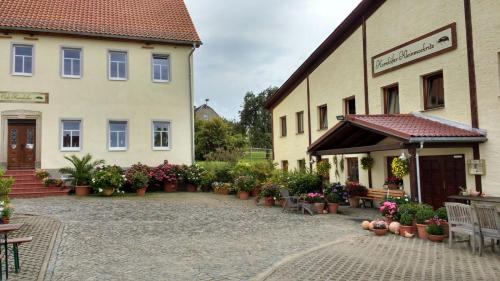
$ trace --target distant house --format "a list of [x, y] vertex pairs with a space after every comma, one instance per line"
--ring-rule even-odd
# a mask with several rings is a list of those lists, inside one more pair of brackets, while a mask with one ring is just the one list
[[195, 118], [199, 119], [200, 120], [211, 120], [215, 118], [220, 118], [220, 117], [215, 110], [206, 104], [204, 104], [196, 108], [195, 109]]

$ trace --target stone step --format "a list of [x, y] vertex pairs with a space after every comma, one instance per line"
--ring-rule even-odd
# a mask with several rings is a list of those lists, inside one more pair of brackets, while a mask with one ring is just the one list
[[10, 199], [11, 198], [38, 198], [42, 197], [61, 196], [67, 196], [69, 192], [69, 189], [65, 189], [63, 190], [42, 191], [24, 192], [16, 192], [14, 191], [9, 194]]
[[28, 188], [45, 187], [43, 183], [39, 182], [35, 182], [19, 183], [15, 182], [13, 186], [12, 185], [12, 189], [21, 188]]
[[26, 175], [33, 175], [35, 174], [35, 170], [7, 170], [5, 173], [5, 175], [11, 176]]

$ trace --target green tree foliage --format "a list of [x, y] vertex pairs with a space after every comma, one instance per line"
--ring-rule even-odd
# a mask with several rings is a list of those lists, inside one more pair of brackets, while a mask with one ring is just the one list
[[242, 155], [243, 150], [247, 147], [247, 140], [244, 135], [236, 133], [231, 123], [220, 118], [216, 118], [208, 121], [202, 120], [196, 120], [195, 125], [195, 152], [197, 160], [206, 160], [207, 156], [210, 156], [210, 160], [225, 161], [227, 159], [218, 159], [218, 156], [225, 158], [230, 156], [235, 159], [235, 155]]
[[241, 133], [247, 133], [249, 136], [250, 146], [258, 148], [272, 148], [272, 122], [270, 113], [264, 106], [268, 98], [274, 94], [275, 94], [278, 89], [277, 87], [270, 87], [256, 95], [252, 92], [249, 92], [245, 95], [244, 100], [243, 108], [240, 112], [240, 130], [244, 131]]

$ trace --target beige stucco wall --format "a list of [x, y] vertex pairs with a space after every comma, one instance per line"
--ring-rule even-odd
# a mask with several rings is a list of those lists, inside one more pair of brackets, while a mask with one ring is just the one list
[[[41, 142], [38, 147], [41, 151], [41, 168], [53, 169], [68, 165], [62, 156], [74, 153], [64, 153], [60, 151], [60, 120], [68, 118], [82, 119], [82, 149], [78, 156], [89, 152], [96, 158], [104, 159], [110, 164], [115, 164], [126, 167], [138, 161], [150, 165], [157, 165], [166, 159], [174, 163], [191, 163], [191, 119], [192, 109], [190, 105], [189, 84], [189, 68], [188, 59], [191, 48], [182, 46], [154, 45], [154, 49], [142, 48], [143, 44], [134, 42], [82, 39], [66, 37], [35, 36], [39, 39], [35, 41], [23, 39], [25, 35], [15, 34], [12, 39], [0, 39], [0, 91], [37, 92], [49, 92], [49, 104], [0, 103], [0, 112], [11, 110], [28, 110], [41, 112]], [[11, 43], [34, 44], [34, 73], [32, 77], [11, 76], [10, 71]], [[60, 76], [61, 47], [82, 47], [83, 71], [82, 79], [67, 79]], [[127, 120], [129, 132], [128, 150], [123, 152], [108, 152], [107, 123], [110, 119]], [[111, 49], [128, 51], [128, 81], [109, 81], [107, 74], [107, 53]], [[152, 120], [171, 120], [171, 151], [153, 151], [151, 125]], [[152, 83], [151, 58], [153, 53], [169, 54], [171, 62], [171, 83]]]
[[500, 118], [500, 14], [500, 1], [496, 0], [483, 0], [481, 1], [471, 1], [472, 19], [474, 34], [474, 47], [478, 101], [479, 123], [481, 128], [487, 129], [488, 133], [488, 141], [484, 144], [480, 145], [481, 158], [486, 159], [487, 173], [483, 178], [483, 189], [487, 194], [500, 196], [500, 126], [499, 122]]

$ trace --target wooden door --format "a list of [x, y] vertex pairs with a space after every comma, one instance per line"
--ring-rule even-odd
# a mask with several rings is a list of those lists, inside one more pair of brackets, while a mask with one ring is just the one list
[[466, 187], [465, 160], [464, 155], [450, 155], [448, 156], [436, 156], [420, 157], [420, 174], [422, 198], [423, 202], [428, 204], [436, 208], [442, 207], [448, 196], [459, 194], [459, 187]]
[[8, 169], [34, 169], [36, 156], [36, 126], [34, 122], [27, 121], [23, 120], [23, 122], [9, 122], [8, 129]]
[[358, 159], [357, 157], [354, 157], [350, 158], [345, 158], [347, 163], [347, 176], [349, 181], [358, 182], [359, 182], [359, 170]]

